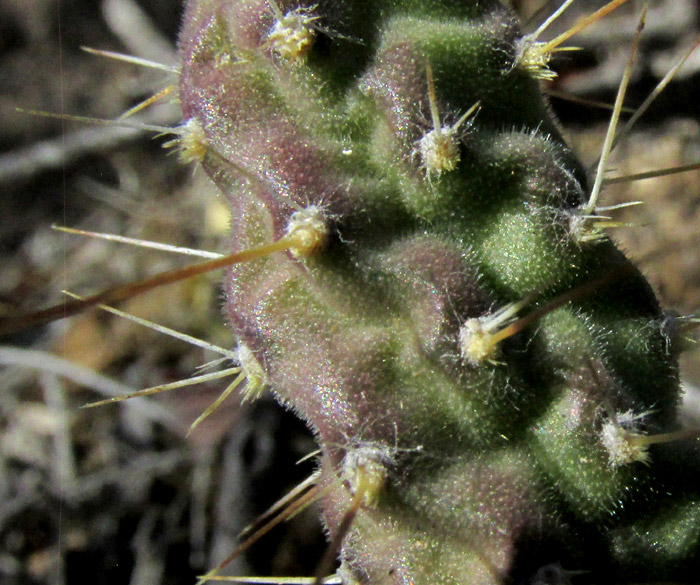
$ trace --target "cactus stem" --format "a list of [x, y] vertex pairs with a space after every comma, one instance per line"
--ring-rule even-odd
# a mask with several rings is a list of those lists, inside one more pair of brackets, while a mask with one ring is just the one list
[[[642, 13], [599, 160], [591, 168], [592, 191], [581, 194], [584, 169], [550, 117], [537, 80], [555, 77], [549, 66], [555, 52], [571, 50], [567, 40], [627, 1], [601, 0], [604, 7], [548, 42], [574, 0], [558, 0], [559, 7], [524, 40], [514, 15], [499, 0], [336, 2], [328, 12], [318, 0], [187, 0], [177, 74], [185, 119], [177, 128], [161, 129], [184, 162], [200, 163], [230, 204], [238, 227], [228, 242], [233, 250], [255, 246], [24, 316], [0, 319], [0, 334], [60, 318], [93, 306], [140, 321], [106, 305], [219, 268], [227, 268], [225, 310], [237, 344], [191, 378], [117, 396], [92, 406], [222, 378], [223, 391], [189, 427], [188, 436], [236, 390], [248, 401], [267, 388], [304, 418], [319, 442], [318, 470], [251, 523], [216, 567], [197, 581], [224, 580], [281, 585], [286, 578], [219, 577], [218, 573], [277, 526], [319, 502], [331, 541], [315, 575], [290, 585], [323, 585], [340, 557], [335, 585], [569, 582], [579, 572], [563, 570], [592, 567], [594, 580], [625, 581], [642, 572], [650, 579], [692, 578], [698, 556], [697, 482], [667, 471], [681, 459], [657, 444], [700, 438], [700, 431], [677, 430], [679, 334], [700, 321], [663, 312], [643, 274], [612, 242], [578, 244], [606, 238], [604, 229], [622, 226], [613, 210], [631, 204], [598, 206], [611, 153], [626, 130], [619, 119], [648, 7]], [[174, 92], [169, 87], [131, 108], [110, 125], [135, 126], [129, 117]], [[323, 27], [331, 25], [353, 36], [342, 36]], [[632, 116], [639, 118], [658, 91]], [[158, 247], [126, 238], [123, 243]], [[426, 453], [403, 458], [402, 451]]]

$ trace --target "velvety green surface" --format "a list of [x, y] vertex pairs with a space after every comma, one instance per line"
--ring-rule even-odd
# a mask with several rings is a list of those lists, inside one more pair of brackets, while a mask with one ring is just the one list
[[[497, 2], [357, 2], [281, 3], [277, 11], [264, 1], [190, 1], [181, 39], [183, 112], [205, 132], [203, 165], [230, 202], [236, 220], [230, 243], [233, 251], [281, 239], [300, 212], [318, 217], [328, 231], [326, 246], [302, 260], [286, 251], [230, 270], [226, 306], [236, 336], [264, 368], [272, 390], [312, 426], [320, 442], [325, 521], [333, 536], [359, 489], [370, 495], [343, 541], [341, 575], [346, 583], [497, 583], [526, 580], [547, 565], [588, 572], [585, 580], [623, 580], [645, 557], [646, 577], [688, 579], [697, 567], [698, 537], [697, 476], [664, 482], [653, 446], [646, 462], [616, 460], [603, 433], [650, 434], [674, 430], [679, 390], [674, 342], [648, 283], [603, 234], [581, 239], [573, 228], [589, 195], [585, 172], [558, 134], [536, 80], [517, 61], [517, 44], [522, 35], [513, 16]], [[470, 359], [464, 341], [469, 322], [500, 330], [518, 317], [545, 307], [551, 308], [496, 345], [487, 359]], [[454, 170], [437, 172], [422, 159], [421, 140], [433, 129], [434, 111], [459, 152]], [[269, 41], [280, 15], [302, 22], [299, 55], [286, 56]], [[512, 303], [522, 303], [509, 321], [494, 321]], [[478, 101], [479, 110], [457, 129], [455, 122]], [[428, 68], [432, 68], [437, 102], [431, 105]]]

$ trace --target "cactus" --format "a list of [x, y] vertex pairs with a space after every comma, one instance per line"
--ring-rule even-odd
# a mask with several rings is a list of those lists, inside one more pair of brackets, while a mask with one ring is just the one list
[[700, 556], [699, 454], [678, 426], [678, 361], [685, 321], [662, 310], [645, 278], [604, 232], [590, 174], [567, 145], [542, 93], [551, 48], [524, 34], [511, 11], [495, 0], [338, 2], [188, 0], [180, 40], [179, 93], [185, 121], [178, 131], [181, 160], [202, 166], [229, 203], [235, 221], [228, 245], [234, 254], [260, 249], [262, 257], [231, 266], [225, 284], [225, 314], [237, 341], [236, 356], [247, 379], [244, 395], [252, 399], [267, 387], [311, 427], [321, 449], [315, 489], [344, 584], [412, 583], [627, 582], [631, 580], [694, 581]]
[[190, 0], [180, 38], [182, 61], [180, 95], [187, 126], [197, 138], [198, 160], [226, 196], [237, 220], [230, 244], [234, 252], [282, 241], [288, 250], [231, 268], [225, 284], [227, 315], [238, 342], [276, 396], [307, 422], [319, 442], [323, 517], [331, 537], [341, 542], [339, 575], [344, 583], [496, 583], [534, 579], [547, 567], [594, 571], [591, 581], [640, 578], [689, 580], [698, 568], [700, 538], [697, 451], [685, 454], [658, 444], [677, 437], [679, 321], [661, 310], [648, 282], [600, 229], [588, 175], [562, 138], [542, 96], [539, 79], [552, 77], [547, 65], [550, 47], [522, 33], [513, 15], [498, 2], [294, 2]]

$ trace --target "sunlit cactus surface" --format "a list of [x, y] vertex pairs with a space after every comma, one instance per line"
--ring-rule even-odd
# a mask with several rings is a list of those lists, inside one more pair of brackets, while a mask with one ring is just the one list
[[182, 156], [200, 163], [228, 200], [234, 217], [229, 250], [234, 253], [279, 241], [281, 250], [230, 268], [225, 287], [227, 313], [251, 396], [266, 387], [308, 423], [321, 446], [319, 492], [330, 538], [338, 540], [342, 583], [371, 585], [608, 582], [655, 580], [697, 581], [700, 559], [700, 459], [691, 442], [678, 442], [678, 348], [682, 322], [661, 309], [646, 279], [605, 234], [592, 190], [593, 177], [564, 142], [541, 90], [553, 74], [547, 66], [554, 47], [524, 34], [512, 12], [494, 0], [391, 0], [355, 1], [189, 0], [180, 39], [182, 61], [180, 94], [186, 125]]

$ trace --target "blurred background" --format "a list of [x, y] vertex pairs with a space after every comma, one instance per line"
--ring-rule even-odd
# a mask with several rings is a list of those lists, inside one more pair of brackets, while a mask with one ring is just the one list
[[[268, 397], [245, 406], [233, 396], [186, 440], [188, 426], [228, 384], [220, 381], [87, 411], [79, 406], [119, 393], [188, 378], [218, 356], [109, 314], [94, 311], [0, 340], [0, 583], [33, 585], [82, 583], [132, 585], [188, 584], [235, 548], [239, 530], [315, 469], [312, 460], [296, 463], [315, 449], [313, 440], [299, 422]], [[169, 137], [118, 127], [74, 122], [16, 111], [20, 108], [110, 119], [177, 81], [174, 74], [85, 53], [81, 46], [126, 53], [168, 65], [177, 65], [175, 44], [182, 6], [176, 0], [0, 0], [0, 199], [5, 220], [0, 223], [0, 313], [9, 314], [59, 303], [64, 289], [86, 294], [190, 262], [187, 258], [59, 232], [52, 225], [62, 225], [224, 252], [228, 230], [236, 228], [221, 198], [204, 174], [183, 166], [163, 147]], [[615, 213], [615, 219], [632, 225], [614, 230], [614, 236], [632, 257], [644, 259], [642, 266], [666, 306], [686, 315], [700, 310], [700, 180], [697, 172], [612, 186], [604, 192], [603, 206], [641, 199], [646, 204]], [[642, 3], [632, 1], [572, 40], [582, 50], [560, 56], [552, 103], [570, 142], [588, 165], [597, 161], [610, 113], [591, 102], [612, 104]], [[613, 154], [611, 177], [700, 162], [700, 49]], [[152, 292], [122, 304], [122, 309], [230, 349], [234, 344], [221, 319], [220, 272]], [[695, 0], [653, 0], [626, 103], [631, 107], [640, 104], [678, 58], [696, 41], [700, 28], [700, 4]], [[229, 568], [229, 574], [311, 575], [324, 548], [324, 536], [313, 507], [272, 532]], [[700, 382], [700, 351], [692, 347], [683, 358], [683, 375], [690, 399], [685, 424], [700, 426], [700, 409], [693, 401]], [[146, 123], [172, 126], [179, 122], [178, 105], [168, 97], [134, 117]], [[561, 2], [512, 0], [530, 32]], [[605, 2], [577, 0], [544, 37], [549, 39]]]

